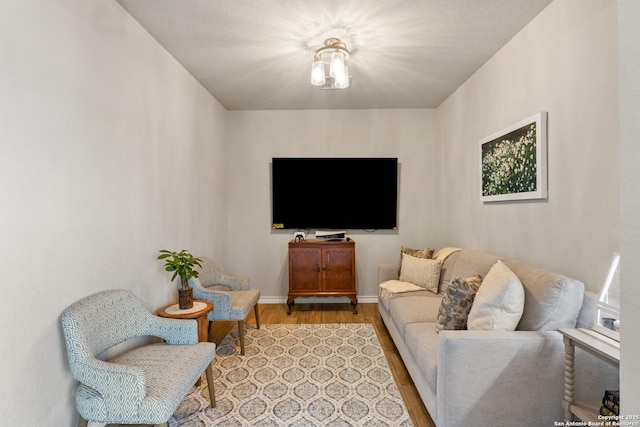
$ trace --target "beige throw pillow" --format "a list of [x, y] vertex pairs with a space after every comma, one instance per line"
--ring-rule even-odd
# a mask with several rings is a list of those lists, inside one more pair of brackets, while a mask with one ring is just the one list
[[434, 293], [438, 293], [438, 289], [440, 278], [440, 272], [442, 264], [442, 260], [435, 260], [415, 257], [407, 254], [405, 254], [402, 258], [400, 275], [399, 280], [403, 282], [408, 282], [424, 288]]
[[469, 313], [467, 325], [469, 330], [515, 330], [523, 313], [524, 303], [524, 289], [520, 280], [500, 259], [488, 272], [476, 294], [474, 302]]

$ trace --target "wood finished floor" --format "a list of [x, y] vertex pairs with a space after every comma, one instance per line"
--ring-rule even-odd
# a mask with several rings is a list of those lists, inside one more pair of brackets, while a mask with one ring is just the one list
[[[413, 383], [389, 334], [379, 315], [377, 303], [364, 303], [358, 304], [358, 313], [354, 315], [350, 304], [315, 303], [294, 305], [291, 315], [287, 315], [287, 304], [263, 304], [259, 305], [260, 324], [283, 324], [360, 323], [369, 323], [373, 324], [397, 385], [415, 427], [436, 427], [428, 413]], [[214, 321], [208, 340], [219, 345], [224, 338], [238, 322]], [[255, 325], [255, 318], [253, 310], [244, 322]]]
[[[316, 303], [312, 304], [297, 304], [293, 306], [292, 315], [287, 315], [287, 304], [263, 304], [259, 305], [260, 324], [292, 324], [353, 323], [369, 323], [373, 324], [397, 384], [413, 423], [417, 427], [436, 427], [428, 413], [379, 314], [377, 303], [364, 303], [358, 304], [358, 313], [354, 315], [350, 304]], [[237, 322], [215, 321], [213, 325], [209, 336], [209, 341], [219, 344]], [[253, 311], [244, 322], [255, 325], [255, 319]]]

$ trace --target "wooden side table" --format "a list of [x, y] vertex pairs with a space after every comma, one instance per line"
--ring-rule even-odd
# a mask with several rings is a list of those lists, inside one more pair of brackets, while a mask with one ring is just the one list
[[171, 304], [158, 310], [157, 315], [164, 318], [185, 319], [195, 319], [198, 323], [198, 334], [199, 342], [208, 342], [208, 313], [213, 310], [213, 304], [207, 301], [194, 300], [192, 309], [179, 309], [178, 303]]

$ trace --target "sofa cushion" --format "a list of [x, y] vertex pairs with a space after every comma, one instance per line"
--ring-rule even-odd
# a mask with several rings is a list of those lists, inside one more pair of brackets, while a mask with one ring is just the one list
[[411, 297], [434, 297], [439, 299], [442, 295], [434, 294], [430, 291], [424, 290], [416, 291], [396, 293], [386, 293], [383, 295], [379, 295], [379, 301], [387, 311], [390, 311], [390, 302], [394, 299], [398, 298]]
[[[446, 279], [445, 274], [449, 276], [451, 281], [457, 277], [469, 277], [479, 273], [484, 277], [500, 257], [483, 252], [467, 249], [462, 249], [449, 257], [445, 263], [448, 271], [443, 273], [443, 283]], [[445, 290], [448, 283], [444, 283], [440, 288], [441, 293]]]
[[390, 315], [396, 327], [404, 339], [405, 337], [405, 330], [407, 325], [415, 323], [429, 322], [436, 323], [438, 309], [441, 303], [441, 296], [433, 294], [433, 297], [425, 296], [414, 296], [406, 298], [395, 298], [390, 301]]
[[562, 275], [537, 268], [516, 260], [504, 260], [505, 264], [518, 276], [524, 287], [525, 299], [523, 314], [517, 327], [518, 330], [528, 330], [532, 331], [543, 330], [556, 330], [562, 328], [572, 328], [576, 326], [576, 321], [583, 302], [584, 292], [584, 284], [579, 281]]
[[462, 330], [467, 328], [467, 319], [477, 291], [483, 280], [482, 276], [478, 274], [465, 279], [459, 277], [453, 280], [450, 285], [443, 294], [443, 298], [438, 313], [436, 327], [436, 331], [445, 330]]
[[439, 250], [433, 255], [433, 259], [441, 259], [443, 262], [441, 269], [439, 288], [439, 292], [443, 292], [450, 283], [455, 277], [452, 277], [452, 272], [459, 254], [462, 249], [458, 248], [450, 247], [444, 247]]
[[[427, 322], [423, 323], [413, 323], [406, 326], [405, 343], [413, 357], [416, 364], [420, 370], [428, 386], [432, 389], [433, 393], [436, 393], [437, 387], [437, 375], [438, 353], [439, 340], [437, 332], [435, 328], [435, 323]], [[471, 359], [469, 363], [473, 363]]]
[[442, 261], [430, 259], [420, 258], [406, 254], [402, 257], [399, 281], [404, 282], [409, 282], [426, 289], [434, 293], [438, 293], [438, 288], [440, 277], [440, 272]]
[[510, 331], [515, 330], [522, 316], [525, 296], [522, 284], [518, 278], [502, 261], [498, 260], [488, 272], [477, 293], [469, 314], [467, 326], [469, 330], [505, 330]]

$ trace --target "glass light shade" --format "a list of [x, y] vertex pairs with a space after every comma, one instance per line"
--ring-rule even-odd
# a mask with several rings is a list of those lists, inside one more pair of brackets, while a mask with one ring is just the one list
[[336, 78], [340, 78], [344, 72], [345, 60], [345, 56], [343, 52], [337, 51], [332, 53], [331, 57], [330, 68], [330, 76]]
[[334, 85], [335, 88], [341, 89], [345, 89], [349, 87], [349, 78], [348, 67], [346, 64], [344, 67], [344, 71], [339, 76], [335, 78]]
[[311, 80], [311, 84], [316, 86], [320, 86], [324, 85], [326, 81], [325, 76], [324, 63], [321, 61], [315, 61], [312, 63]]

